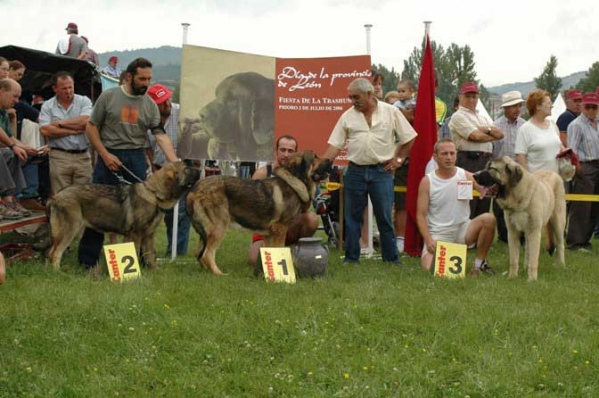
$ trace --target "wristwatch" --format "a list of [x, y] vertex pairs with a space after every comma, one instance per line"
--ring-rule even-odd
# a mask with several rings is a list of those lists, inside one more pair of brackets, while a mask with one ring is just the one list
[[9, 145], [8, 148], [12, 150], [15, 146], [17, 144], [13, 143]]
[[404, 165], [403, 164], [404, 159], [400, 157], [397, 157], [396, 160], [400, 165]]
[[487, 129], [487, 135], [491, 135], [492, 128], [490, 125]]

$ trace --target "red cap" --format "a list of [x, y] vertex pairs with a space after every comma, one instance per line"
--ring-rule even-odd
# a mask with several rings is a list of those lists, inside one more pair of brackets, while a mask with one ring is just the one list
[[599, 105], [599, 95], [595, 93], [585, 93], [582, 97], [582, 105]]
[[114, 56], [112, 56], [109, 58], [109, 62], [116, 61], [114, 62], [118, 62], [118, 57]]
[[463, 84], [460, 90], [460, 94], [473, 93], [479, 93], [479, 91], [476, 83], [472, 82], [467, 82]]
[[171, 98], [172, 93], [163, 85], [159, 84], [155, 84], [150, 87], [147, 92], [149, 96], [153, 99], [156, 104], [158, 105], [162, 103]]
[[78, 29], [78, 27], [76, 23], [71, 22], [69, 23], [68, 24], [66, 29]]
[[582, 99], [582, 94], [580, 90], [569, 90], [566, 95], [566, 99], [571, 99], [573, 100]]

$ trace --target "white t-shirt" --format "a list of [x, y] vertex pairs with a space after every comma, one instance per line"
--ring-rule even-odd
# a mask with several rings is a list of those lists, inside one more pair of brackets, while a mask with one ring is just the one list
[[515, 147], [515, 154], [524, 155], [526, 158], [527, 168], [529, 172], [533, 172], [541, 170], [553, 171], [559, 173], [556, 156], [560, 151], [562, 146], [559, 136], [559, 130], [557, 126], [553, 121], [549, 121], [549, 127], [546, 129], [541, 129], [535, 125], [529, 120], [518, 130]]
[[429, 206], [427, 219], [430, 234], [438, 234], [456, 230], [463, 223], [469, 220], [470, 214], [470, 209], [469, 200], [458, 200], [458, 181], [467, 181], [466, 173], [464, 169], [458, 167], [454, 176], [448, 179], [443, 179], [437, 176], [435, 170], [427, 174], [429, 180], [430, 186]]

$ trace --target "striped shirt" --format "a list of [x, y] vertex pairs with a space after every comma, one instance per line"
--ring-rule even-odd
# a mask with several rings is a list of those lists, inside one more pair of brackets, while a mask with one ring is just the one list
[[498, 157], [509, 156], [515, 160], [515, 148], [517, 132], [520, 127], [526, 122], [522, 117], [518, 117], [514, 123], [512, 123], [504, 116], [500, 116], [493, 124], [504, 133], [504, 138], [493, 142], [493, 157]]
[[599, 160], [599, 131], [597, 125], [593, 126], [588, 118], [582, 114], [569, 124], [567, 130], [568, 146], [578, 155], [581, 162], [595, 160]]
[[[171, 115], [167, 119], [164, 126], [164, 130], [170, 139], [176, 152], [178, 147], [178, 141], [179, 127], [178, 123], [179, 115], [179, 104], [172, 103]], [[154, 135], [148, 130], [148, 139], [153, 152], [153, 164], [160, 166], [164, 166], [167, 162], [166, 158], [163, 152], [157, 144]]]

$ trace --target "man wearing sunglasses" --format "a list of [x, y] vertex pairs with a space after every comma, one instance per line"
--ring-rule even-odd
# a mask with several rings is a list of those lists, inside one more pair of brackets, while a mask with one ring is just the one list
[[[573, 180], [572, 193], [577, 194], [599, 194], [599, 131], [598, 127], [599, 105], [599, 95], [595, 93], [587, 93], [582, 96], [582, 114], [568, 125], [567, 132], [568, 146], [577, 154], [580, 160], [580, 164], [577, 168], [577, 172]], [[591, 245], [591, 239], [594, 227], [599, 219], [599, 202], [576, 201], [571, 203], [568, 215], [568, 228], [566, 240], [568, 249], [588, 252]]]

